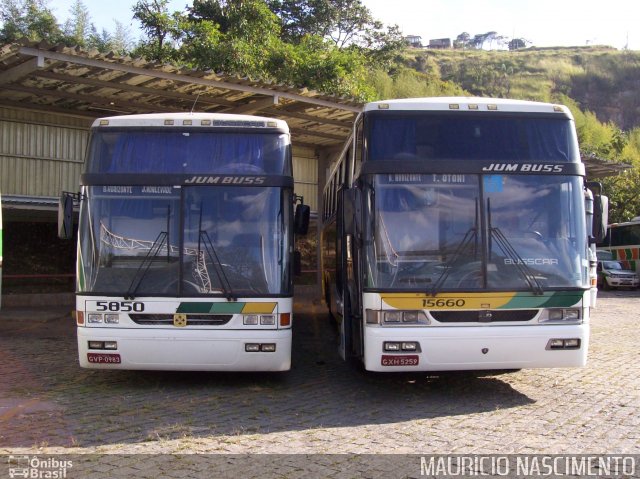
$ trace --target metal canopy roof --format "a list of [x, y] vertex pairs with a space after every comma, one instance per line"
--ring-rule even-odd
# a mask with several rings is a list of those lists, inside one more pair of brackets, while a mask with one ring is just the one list
[[[326, 95], [313, 91], [207, 71], [185, 68], [117, 55], [113, 53], [105, 54], [62, 45], [50, 45], [46, 43], [25, 42], [0, 46], [0, 105], [17, 108], [29, 108], [92, 118], [122, 114], [190, 111], [263, 115], [286, 120], [290, 127], [293, 144], [312, 148], [341, 146], [349, 135], [356, 115], [364, 106], [352, 99]], [[609, 162], [591, 155], [583, 155], [588, 177], [593, 178], [616, 175], [632, 167], [625, 164]]]
[[43, 43], [19, 43], [0, 46], [0, 105], [19, 108], [45, 109], [54, 113], [69, 113], [93, 118], [123, 114], [162, 112], [186, 112], [190, 111], [247, 114], [256, 114], [287, 120], [296, 145], [311, 147], [336, 146], [342, 144], [349, 135], [353, 122], [362, 105], [354, 100], [325, 95], [313, 91], [207, 71], [184, 68], [120, 56]]
[[594, 154], [586, 154], [582, 153], [581, 156], [586, 169], [587, 175], [589, 179], [596, 179], [605, 177], [618, 175], [632, 168], [632, 165], [625, 163], [616, 163], [599, 157]]

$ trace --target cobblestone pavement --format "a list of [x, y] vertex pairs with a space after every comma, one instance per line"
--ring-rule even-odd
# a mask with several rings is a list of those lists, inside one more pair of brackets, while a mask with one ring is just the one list
[[483, 375], [475, 373], [423, 374], [372, 374], [339, 360], [335, 345], [336, 335], [321, 303], [301, 302], [295, 304], [293, 368], [289, 373], [267, 374], [94, 371], [78, 368], [76, 356], [75, 327], [67, 309], [9, 310], [0, 311], [0, 454], [61, 454], [110, 453], [121, 454], [260, 453], [283, 454], [420, 454], [449, 453], [460, 454], [615, 453], [636, 454], [640, 452], [640, 353], [640, 294], [637, 290], [601, 293], [593, 321], [588, 367], [579, 369], [526, 370], [504, 375]]

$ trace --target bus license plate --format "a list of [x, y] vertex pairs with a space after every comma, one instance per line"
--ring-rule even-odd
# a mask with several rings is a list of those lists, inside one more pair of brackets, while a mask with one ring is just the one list
[[417, 366], [419, 363], [419, 355], [382, 355], [381, 362], [381, 366]]
[[94, 353], [87, 353], [87, 358], [89, 363], [102, 364], [121, 364], [121, 358], [119, 354]]

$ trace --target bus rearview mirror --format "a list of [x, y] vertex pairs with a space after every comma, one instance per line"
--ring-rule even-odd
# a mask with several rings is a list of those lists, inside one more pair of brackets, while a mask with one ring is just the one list
[[608, 212], [609, 200], [607, 196], [601, 195], [594, 195], [594, 199], [593, 208], [594, 206], [593, 218], [592, 235], [596, 242], [597, 243], [601, 243], [605, 238], [607, 232], [608, 218]]
[[73, 235], [73, 196], [66, 192], [63, 192], [59, 200], [58, 217], [58, 237], [61, 239], [70, 239]]
[[310, 207], [304, 204], [300, 204], [296, 206], [294, 218], [294, 228], [295, 234], [300, 235], [305, 235], [308, 233], [310, 218]]

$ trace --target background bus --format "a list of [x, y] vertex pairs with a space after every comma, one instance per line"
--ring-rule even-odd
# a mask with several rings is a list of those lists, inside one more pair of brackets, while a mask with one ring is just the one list
[[[63, 195], [61, 211], [61, 237], [70, 236], [73, 196], [80, 202], [77, 274], [77, 329], [80, 366], [91, 368], [276, 371], [289, 370], [291, 353], [293, 246], [293, 183], [289, 129], [284, 121], [241, 115], [201, 114], [154, 114], [102, 118], [94, 123], [79, 195]], [[305, 219], [308, 206], [295, 216]]]
[[[586, 188], [573, 120], [567, 107], [522, 101], [469, 98], [437, 98], [382, 101], [368, 104], [356, 121], [353, 136], [336, 160], [324, 190], [321, 239], [324, 297], [340, 326], [340, 355], [361, 359], [368, 371], [507, 369], [585, 365], [587, 355], [589, 312], [595, 293], [595, 247], [591, 232], [603, 232], [604, 200]], [[591, 228], [594, 212], [600, 227]]]
[[640, 266], [638, 263], [640, 260], [640, 216], [628, 222], [608, 224], [606, 237], [598, 245], [598, 250], [610, 251], [612, 255], [611, 259], [620, 261], [625, 269], [633, 271], [640, 276]]

